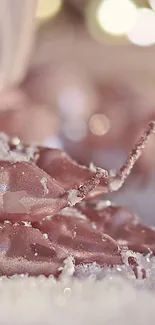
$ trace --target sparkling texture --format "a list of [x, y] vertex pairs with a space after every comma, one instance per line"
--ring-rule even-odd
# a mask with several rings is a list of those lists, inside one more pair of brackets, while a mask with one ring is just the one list
[[142, 224], [137, 215], [126, 207], [121, 205], [114, 205], [111, 201], [101, 199], [102, 195], [118, 189], [122, 185], [139, 156], [149, 137], [154, 131], [154, 123], [151, 123], [129, 156], [126, 162], [121, 169], [113, 174], [105, 170], [93, 166], [89, 168], [79, 165], [70, 158], [61, 150], [36, 147], [35, 150], [28, 150], [20, 141], [11, 141], [4, 137], [6, 142], [1, 153], [4, 157], [0, 162], [0, 276], [0, 323], [5, 324], [19, 324], [84, 325], [88, 324], [129, 325], [141, 325], [145, 324], [154, 325], [155, 311], [154, 307], [155, 273], [155, 230]]
[[[105, 277], [98, 281], [93, 277], [88, 278], [83, 280], [77, 279], [72, 280], [67, 278], [57, 282], [52, 277], [48, 279], [42, 276], [37, 278], [22, 276], [15, 276], [10, 279], [3, 277], [0, 282], [0, 317], [1, 323], [10, 325], [10, 319], [12, 324], [31, 325], [38, 324], [43, 325], [47, 324], [56, 325], [91, 325], [95, 324], [100, 325], [107, 324], [111, 325], [115, 324], [122, 325], [124, 324], [129, 325], [137, 324], [135, 325], [154, 325], [155, 312], [154, 305], [154, 289], [148, 290], [150, 283], [154, 284], [154, 276], [150, 275], [149, 281], [143, 283], [142, 287], [140, 290], [141, 281], [135, 285], [134, 280], [125, 279], [121, 276], [120, 272], [115, 269], [112, 275], [108, 274], [108, 269], [105, 273]], [[100, 270], [96, 268], [96, 274], [99, 274]]]
[[[103, 194], [118, 190], [122, 186], [153, 132], [155, 127], [155, 123], [151, 122], [133, 148], [126, 161], [119, 171], [113, 174], [101, 168], [80, 166], [61, 150], [38, 147], [32, 148], [25, 145], [18, 141], [14, 141], [6, 136], [1, 136], [2, 148], [0, 166], [0, 179], [1, 183], [0, 202], [0, 274], [10, 276], [16, 274], [41, 275], [47, 276], [52, 275], [62, 278], [66, 276], [73, 276], [78, 267], [94, 263], [102, 268], [127, 266], [134, 278], [141, 279], [147, 278], [147, 272], [141, 263], [141, 259], [136, 253], [140, 253], [150, 259], [155, 253], [154, 241], [155, 237], [155, 231], [141, 224], [136, 215], [123, 206], [114, 206], [108, 201], [104, 201], [100, 199]], [[14, 160], [15, 155], [21, 155], [24, 159]], [[63, 304], [61, 298], [59, 303]]]

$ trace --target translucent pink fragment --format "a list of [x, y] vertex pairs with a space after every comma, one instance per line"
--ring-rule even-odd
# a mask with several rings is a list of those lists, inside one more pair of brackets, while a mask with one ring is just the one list
[[[121, 247], [126, 246], [127, 248], [139, 253], [146, 254], [152, 252], [152, 254], [155, 254], [155, 232], [153, 229], [149, 228], [144, 225], [140, 224], [140, 222], [137, 216], [126, 208], [124, 207], [114, 206], [104, 207], [104, 201], [100, 201], [96, 202], [83, 202], [82, 204], [78, 205], [77, 209], [86, 215], [93, 223], [98, 231], [106, 233], [112, 237]], [[103, 203], [103, 208], [98, 209], [99, 203]]]
[[[95, 172], [88, 168], [84, 166], [82, 166], [77, 163], [72, 159], [64, 152], [58, 149], [55, 149], [41, 148], [38, 153], [38, 158], [36, 161], [37, 166], [38, 166], [45, 171], [59, 183], [65, 190], [76, 189], [80, 186], [86, 181], [88, 181], [94, 174], [95, 176]], [[105, 185], [106, 183], [106, 178], [105, 180]], [[101, 181], [104, 182], [104, 180]], [[108, 172], [107, 175], [108, 177]]]
[[[136, 216], [125, 208], [108, 205], [103, 201], [93, 200], [99, 195], [112, 191], [118, 190], [128, 176], [135, 162], [138, 158], [148, 139], [155, 129], [155, 123], [151, 122], [120, 170], [113, 176], [106, 171], [93, 166], [89, 168], [79, 165], [61, 150], [27, 146], [22, 144], [16, 139], [9, 139], [4, 135], [0, 135], [0, 221], [5, 223], [1, 223], [0, 234], [0, 274], [10, 275], [18, 273], [28, 273], [29, 275], [50, 274], [58, 275], [59, 268], [67, 257], [72, 256], [75, 260], [75, 265], [97, 262], [100, 266], [111, 266], [123, 264], [122, 253], [128, 249], [145, 254], [149, 252], [155, 253], [155, 231], [140, 224]], [[136, 258], [129, 256], [128, 262], [138, 278], [138, 263]], [[23, 226], [23, 221], [32, 221], [32, 227]], [[15, 224], [6, 223], [7, 219]], [[90, 201], [83, 200], [89, 197]], [[76, 208], [71, 207], [76, 204]]]
[[43, 274], [48, 277], [51, 274], [58, 275], [58, 269], [61, 265], [58, 259], [54, 248], [49, 240], [43, 236], [43, 234], [37, 229], [36, 229], [22, 225], [16, 225], [6, 224], [0, 226], [0, 275], [5, 275], [10, 276], [15, 274], [19, 274], [38, 275]]
[[134, 251], [134, 252], [138, 252], [143, 254], [147, 254], [150, 253], [154, 255], [155, 255], [155, 231], [152, 229], [138, 223], [139, 224], [129, 224], [119, 228], [113, 233], [113, 236], [116, 240], [117, 241], [121, 243], [121, 241], [126, 241], [127, 243], [128, 248]]
[[22, 220], [31, 221], [39, 218], [41, 219], [48, 214], [52, 215], [56, 213], [60, 210], [67, 205], [67, 197], [64, 196], [65, 190], [53, 179], [47, 174], [36, 166], [28, 162], [21, 162], [13, 163], [6, 161], [1, 161], [0, 164], [0, 220], [9, 220], [17, 222], [17, 221]]
[[115, 240], [114, 240], [109, 236], [103, 233], [97, 231], [93, 229], [91, 222], [75, 216], [68, 216], [64, 211], [64, 215], [56, 215], [49, 220], [45, 220], [39, 223], [35, 223], [33, 226], [48, 234], [48, 237], [52, 244], [55, 248], [59, 247], [66, 253], [66, 257], [70, 255], [74, 257], [76, 265], [80, 263], [90, 263], [95, 262], [101, 265], [107, 265], [112, 266], [118, 264], [122, 264], [122, 260], [119, 248]]
[[136, 215], [124, 207], [111, 205], [111, 203], [110, 202], [110, 206], [106, 206], [106, 201], [102, 200], [98, 200], [100, 201], [90, 201], [84, 202], [78, 205], [77, 208], [80, 211], [84, 214], [87, 215], [90, 221], [96, 224], [97, 228], [98, 229], [107, 233], [111, 232], [116, 229], [127, 224], [129, 224], [133, 222], [136, 222], [138, 219], [137, 215]]
[[48, 215], [53, 215], [57, 213], [63, 208], [68, 205], [73, 205], [82, 200], [88, 195], [90, 191], [98, 185], [101, 177], [107, 177], [108, 173], [99, 169], [95, 172], [86, 167], [80, 166], [71, 159], [62, 150], [35, 147], [22, 144], [19, 139], [9, 138], [4, 134], [0, 134], [0, 216], [0, 220], [6, 220], [17, 221], [21, 220], [30, 221], [41, 219]]

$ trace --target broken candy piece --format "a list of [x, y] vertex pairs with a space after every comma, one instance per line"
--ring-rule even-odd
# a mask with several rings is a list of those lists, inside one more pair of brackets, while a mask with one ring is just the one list
[[[123, 208], [110, 206], [112, 207], [101, 208], [101, 201], [95, 202], [83, 202], [74, 208], [69, 207], [62, 210], [59, 214], [52, 217], [47, 217], [43, 221], [34, 223], [33, 226], [43, 232], [47, 233], [49, 239], [56, 250], [59, 249], [65, 252], [66, 258], [71, 255], [75, 261], [75, 266], [82, 264], [89, 264], [95, 262], [102, 267], [104, 266], [108, 266], [112, 267], [124, 263], [122, 256], [124, 256], [130, 247], [130, 242], [127, 238], [123, 243], [123, 239], [119, 245], [120, 237], [118, 239], [116, 235], [119, 226], [125, 234], [126, 226], [131, 227], [137, 220], [133, 214]], [[143, 279], [145, 277], [145, 270], [140, 268], [136, 256], [130, 253], [127, 260], [127, 265], [128, 263], [137, 278], [140, 273]], [[144, 241], [142, 237], [140, 237], [139, 246], [134, 246], [135, 252], [139, 252], [143, 248]], [[146, 250], [142, 250], [142, 254], [146, 254]]]
[[54, 275], [58, 275], [58, 269], [61, 264], [57, 257], [55, 250], [50, 241], [37, 229], [35, 229], [30, 226], [19, 225], [15, 224], [6, 223], [0, 226], [0, 275], [4, 275], [9, 276], [16, 274], [25, 274], [37, 276], [37, 275], [44, 274], [45, 276]]
[[94, 230], [90, 221], [79, 213], [78, 212], [78, 217], [74, 208], [65, 208], [62, 213], [33, 224], [27, 222], [23, 222], [12, 224], [8, 221], [0, 225], [0, 275], [5, 275], [10, 276], [14, 274], [19, 274], [38, 275], [43, 274], [47, 276], [51, 275], [58, 276], [61, 272], [64, 260], [71, 256], [75, 259], [75, 265], [95, 262], [102, 266], [111, 266], [123, 263], [122, 260], [121, 252], [115, 240], [114, 240], [109, 236]]
[[[75, 266], [82, 264], [89, 264], [94, 262], [102, 267], [107, 266], [113, 267], [114, 266], [124, 264], [124, 256], [136, 277], [146, 277], [145, 270], [139, 266], [139, 262], [135, 255], [128, 251], [132, 244], [134, 252], [140, 252], [145, 255], [148, 251], [149, 245], [154, 245], [155, 232], [151, 229], [145, 234], [142, 230], [147, 229], [139, 224], [134, 216], [124, 208], [109, 207], [105, 207], [101, 201], [95, 202], [84, 202], [75, 208], [69, 207], [65, 208], [59, 214], [52, 216], [47, 216], [44, 220], [32, 223], [23, 222], [12, 224], [8, 221], [0, 225], [0, 275], [26, 274], [31, 275], [36, 275], [43, 274], [46, 276], [53, 275], [57, 276], [61, 273], [64, 261], [67, 257], [72, 257], [75, 262]], [[118, 233], [121, 228], [121, 234]], [[119, 216], [119, 209], [121, 213]]]
[[121, 245], [121, 243], [126, 242], [127, 247], [131, 250], [135, 252], [138, 252], [145, 255], [151, 253], [151, 255], [155, 255], [155, 231], [152, 229], [140, 224], [140, 223], [135, 224], [130, 223], [132, 224], [127, 224], [123, 227], [119, 227], [114, 231], [113, 236], [117, 242]]
[[138, 222], [138, 218], [135, 214], [130, 211], [125, 207], [112, 205], [113, 204], [109, 201], [103, 200], [97, 200], [93, 201], [85, 201], [75, 207], [82, 213], [86, 215], [93, 224], [98, 229], [103, 232], [110, 233], [116, 229], [127, 224]]
[[[154, 231], [140, 224], [135, 216], [122, 207], [107, 206], [100, 201], [94, 201], [98, 195], [113, 191], [117, 191], [123, 184], [141, 153], [147, 141], [155, 129], [155, 123], [151, 122], [131, 152], [125, 163], [117, 173], [113, 176], [105, 170], [91, 166], [89, 168], [79, 165], [60, 150], [37, 147], [33, 148], [7, 138], [3, 135], [0, 139], [0, 221], [0, 275], [26, 274], [33, 275], [43, 274], [47, 276], [51, 274], [57, 276], [62, 268], [64, 260], [71, 256], [75, 261], [75, 265], [91, 263], [95, 262], [101, 266], [113, 266], [124, 263], [122, 255], [130, 249], [145, 254], [150, 250], [154, 255]], [[127, 262], [132, 269], [136, 277], [138, 277], [138, 260], [130, 254], [126, 254]], [[31, 221], [32, 227], [22, 224], [26, 221]], [[141, 269], [142, 278], [145, 278], [145, 270]], [[76, 208], [71, 207], [76, 204]]]
[[111, 266], [119, 264], [122, 264], [121, 252], [115, 240], [114, 240], [108, 235], [97, 231], [93, 228], [92, 224], [88, 219], [84, 219], [78, 212], [76, 217], [76, 212], [72, 212], [72, 208], [66, 208], [62, 213], [54, 216], [50, 219], [42, 220], [44, 221], [34, 223], [32, 227], [35, 227], [41, 231], [47, 233], [48, 237], [52, 244], [57, 250], [57, 246], [66, 253], [66, 257], [70, 256], [70, 255], [74, 257], [76, 266], [80, 263], [90, 263], [95, 262], [102, 266], [107, 265]]
[[113, 206], [114, 205], [107, 206], [109, 201], [108, 202], [101, 200], [94, 202], [83, 202], [76, 207], [77, 210], [87, 216], [87, 217], [92, 223], [94, 228], [100, 232], [104, 232], [116, 240], [116, 241], [120, 247], [126, 247], [132, 251], [141, 253], [145, 255], [146, 254], [151, 253], [155, 256], [155, 231], [147, 226], [141, 224], [137, 216], [126, 208], [125, 207]]
[[[57, 180], [57, 181], [65, 190], [76, 189], [84, 182], [89, 180], [91, 176], [95, 175], [94, 174], [90, 169], [84, 166], [81, 166], [78, 164], [73, 160], [64, 152], [58, 149], [40, 148], [38, 155], [38, 159], [36, 160], [36, 164], [37, 166], [45, 171], [53, 178]], [[108, 177], [108, 172], [106, 176]], [[106, 175], [106, 170], [105, 173]]]
[[42, 219], [48, 215], [54, 215], [66, 206], [72, 206], [86, 198], [104, 194], [105, 193], [118, 190], [123, 184], [140, 155], [148, 140], [154, 131], [155, 127], [155, 123], [151, 121], [140, 139], [134, 147], [125, 163], [115, 176], [111, 176], [107, 171], [99, 168], [89, 168], [79, 165], [70, 158], [62, 151], [55, 149], [45, 149], [37, 147], [32, 150], [30, 146], [25, 146], [18, 141], [13, 141], [3, 134], [0, 139], [0, 182], [1, 186], [0, 191], [0, 220], [4, 220], [19, 221], [19, 220], [32, 221], [38, 220], [38, 218]]
[[0, 161], [0, 220], [8, 220], [16, 222], [22, 220], [31, 221], [33, 215], [34, 220], [39, 218], [43, 219], [42, 218], [50, 213], [50, 214], [54, 214], [68, 204], [67, 197], [65, 197], [65, 190], [54, 180], [47, 174], [36, 166], [28, 162], [17, 162], [16, 164], [6, 161]]

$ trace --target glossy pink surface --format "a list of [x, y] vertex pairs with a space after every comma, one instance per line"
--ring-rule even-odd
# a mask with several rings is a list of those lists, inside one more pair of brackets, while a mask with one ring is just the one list
[[[98, 189], [101, 195], [109, 191], [117, 190], [118, 183], [126, 178], [150, 135], [155, 126], [151, 122], [142, 137], [133, 150], [127, 162], [121, 168], [116, 177], [112, 177], [109, 172], [93, 167], [89, 168], [79, 165], [61, 150], [27, 146], [20, 143], [19, 139], [10, 139], [1, 134], [0, 141], [0, 236], [0, 275], [22, 274], [35, 275], [43, 274], [47, 277], [51, 274], [58, 276], [61, 272], [65, 259], [72, 256], [74, 260], [75, 267], [80, 264], [98, 263], [101, 267], [108, 266], [112, 267], [124, 263], [123, 254], [129, 250], [145, 254], [150, 253], [155, 255], [155, 231], [140, 224], [137, 217], [125, 207], [111, 205], [111, 203], [97, 198]], [[127, 260], [136, 277], [138, 277], [138, 261], [133, 254], [129, 253]], [[145, 269], [141, 269], [142, 278], [146, 277]]]

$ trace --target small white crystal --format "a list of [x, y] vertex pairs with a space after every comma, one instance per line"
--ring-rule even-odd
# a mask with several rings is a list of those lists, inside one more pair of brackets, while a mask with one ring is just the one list
[[74, 272], [75, 272], [75, 268], [74, 259], [72, 256], [69, 256], [66, 260], [65, 258], [64, 264], [65, 265], [61, 268], [58, 269], [63, 271], [62, 272], [60, 276], [60, 279], [65, 279], [69, 277], [73, 276]]
[[22, 221], [22, 222], [24, 225], [24, 226], [28, 227], [32, 227], [32, 226], [31, 222], [26, 221]]
[[91, 162], [89, 166], [89, 167], [92, 172], [96, 172], [96, 166]]
[[51, 217], [53, 216], [49, 215], [47, 216], [42, 220], [51, 220], [53, 218]]
[[110, 200], [99, 200], [101, 201], [97, 202], [95, 210], [96, 209], [98, 211], [99, 211], [108, 207], [112, 205], [110, 204], [112, 204]]
[[48, 194], [49, 192], [49, 190], [47, 184], [47, 178], [45, 177], [43, 177], [40, 181], [43, 186], [45, 194]]
[[92, 222], [92, 228], [95, 230], [97, 227], [95, 222]]
[[68, 196], [69, 205], [71, 206], [75, 206], [74, 205], [81, 202], [82, 200], [82, 198], [78, 196], [78, 191], [74, 189], [72, 190], [70, 190]]
[[12, 223], [8, 220], [6, 220], [5, 219], [4, 224], [10, 224]]
[[118, 191], [121, 187], [123, 183], [123, 181], [118, 179], [111, 179], [111, 181], [109, 181], [109, 188], [111, 192], [116, 191]]
[[44, 233], [43, 235], [45, 239], [48, 239], [48, 234]]
[[11, 143], [13, 145], [18, 146], [20, 143], [20, 139], [18, 137], [14, 136], [13, 138], [12, 136]]
[[[20, 144], [20, 139], [16, 138], [18, 137], [14, 137], [11, 139], [4, 133], [0, 133], [0, 160], [6, 161], [10, 161], [15, 163], [17, 162], [26, 161], [30, 161], [34, 156], [34, 155], [37, 151], [37, 147], [35, 146], [30, 146], [26, 148], [25, 149], [25, 153], [20, 150], [19, 150], [18, 144], [19, 146]], [[17, 147], [15, 150], [10, 150], [9, 144], [8, 145], [9, 141], [13, 144], [18, 146]], [[22, 144], [21, 143], [21, 147], [20, 149], [22, 148]]]

